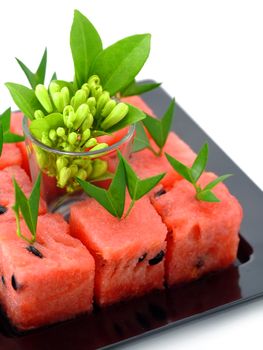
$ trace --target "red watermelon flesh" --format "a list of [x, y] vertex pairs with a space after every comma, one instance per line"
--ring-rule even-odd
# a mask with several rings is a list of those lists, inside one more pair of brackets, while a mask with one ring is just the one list
[[18, 148], [16, 144], [5, 144], [3, 145], [2, 154], [0, 158], [0, 170], [10, 166], [15, 165], [21, 166], [22, 164], [22, 157], [20, 149]]
[[[169, 285], [191, 281], [211, 271], [222, 269], [233, 263], [236, 258], [239, 240], [239, 231], [242, 218], [242, 209], [237, 199], [231, 195], [226, 186], [222, 183], [216, 186], [213, 191], [217, 197], [222, 201], [218, 203], [210, 203], [196, 200], [194, 187], [184, 179], [175, 183], [174, 187], [166, 193], [160, 196], [152, 196], [152, 202], [157, 211], [161, 216], [168, 229], [167, 250], [165, 263], [166, 275], [166, 279]], [[199, 183], [202, 187], [217, 177], [211, 173], [206, 173], [202, 175]]]
[[[71, 318], [78, 314], [92, 310], [95, 267], [93, 258], [84, 246], [80, 242], [69, 235], [69, 229], [68, 225], [59, 214], [47, 214], [38, 218], [37, 241], [33, 246], [42, 254], [42, 258], [27, 250], [29, 246], [27, 242], [17, 237], [16, 232], [16, 226], [15, 222], [0, 223], [0, 265], [2, 280], [0, 286], [0, 293], [3, 306], [12, 323], [19, 329], [29, 329]], [[22, 232], [27, 232], [26, 226], [22, 223]]]
[[[161, 182], [165, 188], [170, 188], [174, 182], [182, 177], [173, 169], [169, 163], [166, 158], [165, 153], [167, 153], [174, 157], [186, 165], [191, 166], [196, 156], [193, 150], [181, 139], [173, 132], [170, 132], [165, 145], [161, 156], [157, 156], [152, 153], [149, 149], [145, 149], [141, 151], [132, 154], [131, 159], [131, 164], [133, 168], [140, 177], [144, 178], [156, 175], [163, 172], [167, 173], [165, 177], [161, 181]], [[152, 141], [153, 148], [154, 145]]]
[[164, 275], [164, 261], [163, 259], [166, 247], [165, 241], [167, 230], [160, 217], [156, 212], [150, 203], [149, 198], [145, 197], [136, 203], [129, 216], [120, 220], [114, 217], [98, 204], [94, 199], [89, 199], [72, 206], [71, 209], [70, 224], [71, 234], [82, 242], [92, 254], [95, 260], [96, 267], [95, 280], [95, 300], [101, 305], [110, 304], [120, 300], [143, 294], [154, 289], [160, 289], [163, 287]]
[[[31, 182], [28, 176], [25, 171], [21, 168], [17, 166], [11, 166], [13, 167], [8, 167], [0, 171], [0, 184], [2, 184], [0, 187], [0, 206], [4, 207], [8, 210], [0, 216], [0, 221], [10, 219], [14, 219], [14, 214], [11, 208], [14, 204], [15, 200], [15, 196], [13, 182], [13, 178], [15, 178], [17, 182], [20, 186], [27, 197], [29, 197], [33, 187]], [[43, 199], [40, 199], [39, 214], [42, 214], [46, 213], [46, 204]]]
[[[22, 125], [23, 117], [23, 113], [21, 112], [13, 112], [11, 115], [11, 117], [10, 130], [14, 133], [19, 135], [23, 135], [23, 129]], [[19, 142], [18, 144], [17, 142], [17, 146], [20, 150], [22, 155], [22, 166], [29, 175], [30, 175], [28, 157], [25, 142]]]

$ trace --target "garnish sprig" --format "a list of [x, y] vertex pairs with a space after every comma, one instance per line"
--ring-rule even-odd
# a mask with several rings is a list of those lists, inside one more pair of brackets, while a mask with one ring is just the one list
[[6, 143], [15, 143], [24, 141], [24, 137], [20, 135], [15, 134], [10, 131], [10, 124], [11, 112], [11, 108], [8, 108], [4, 113], [0, 115], [0, 157], [2, 153], [3, 144]]
[[216, 195], [211, 191], [216, 185], [233, 175], [231, 174], [222, 175], [209, 183], [202, 189], [197, 182], [205, 170], [207, 165], [209, 149], [208, 144], [204, 144], [200, 150], [191, 168], [185, 165], [167, 153], [165, 154], [167, 159], [171, 165], [182, 177], [193, 185], [195, 189], [196, 193], [195, 197], [198, 200], [209, 202], [220, 202], [220, 199], [216, 197]]
[[[29, 198], [27, 198], [18, 183], [13, 178], [13, 182], [15, 190], [15, 203], [13, 207], [15, 214], [17, 226], [17, 235], [29, 243], [33, 245], [36, 240], [36, 236], [37, 226], [38, 214], [40, 199], [41, 174], [40, 173], [35, 183]], [[21, 230], [20, 219], [20, 213], [21, 213], [28, 228], [33, 238], [30, 239], [23, 235]]]
[[114, 216], [120, 219], [123, 217], [126, 195], [126, 186], [131, 197], [131, 201], [128, 209], [124, 217], [125, 218], [129, 215], [136, 201], [140, 199], [155, 187], [164, 176], [166, 174], [161, 174], [141, 180], [138, 177], [126, 159], [118, 151], [119, 163], [117, 169], [110, 186], [108, 190], [103, 189], [96, 186], [79, 178], [76, 179], [80, 185], [89, 196], [95, 199], [110, 213]]
[[147, 130], [153, 139], [156, 145], [159, 148], [157, 152], [152, 146], [144, 129], [140, 123], [137, 124], [136, 129], [136, 134], [133, 148], [133, 152], [137, 152], [143, 149], [147, 148], [151, 151], [157, 156], [162, 156], [163, 148], [167, 140], [174, 116], [175, 102], [174, 98], [169, 105], [167, 109], [162, 118], [158, 119], [146, 114], [146, 118], [143, 119], [142, 122], [144, 126]]

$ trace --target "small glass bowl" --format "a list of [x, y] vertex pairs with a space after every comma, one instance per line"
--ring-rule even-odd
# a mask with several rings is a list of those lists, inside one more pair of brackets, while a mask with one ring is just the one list
[[46, 201], [50, 212], [59, 212], [66, 218], [69, 214], [70, 207], [74, 202], [82, 200], [85, 196], [75, 179], [81, 168], [81, 173], [87, 175], [85, 181], [90, 181], [101, 187], [107, 188], [116, 169], [118, 163], [117, 150], [127, 159], [131, 152], [134, 133], [135, 131], [135, 125], [131, 125], [123, 130], [124, 134], [120, 140], [113, 144], [102, 150], [79, 152], [73, 152], [63, 151], [49, 147], [37, 140], [30, 132], [28, 119], [24, 116], [23, 123], [23, 127], [32, 181], [35, 181], [40, 171], [42, 175], [41, 194]]

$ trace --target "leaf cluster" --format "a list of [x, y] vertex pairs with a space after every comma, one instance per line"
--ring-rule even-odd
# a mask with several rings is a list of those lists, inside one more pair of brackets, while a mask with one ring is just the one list
[[141, 180], [136, 174], [128, 162], [120, 153], [118, 153], [119, 161], [117, 169], [110, 186], [108, 190], [98, 187], [88, 182], [82, 180], [78, 178], [77, 180], [82, 188], [90, 197], [94, 198], [110, 213], [114, 216], [120, 218], [122, 217], [125, 209], [126, 188], [127, 188], [131, 199], [130, 205], [124, 217], [128, 216], [136, 201], [140, 199], [159, 183], [159, 181], [163, 178], [165, 174], [161, 174]]
[[210, 202], [221, 202], [212, 191], [212, 190], [216, 185], [225, 180], [232, 175], [228, 174], [221, 176], [212, 181], [203, 188], [200, 187], [197, 182], [203, 173], [205, 171], [208, 159], [208, 155], [209, 149], [208, 144], [204, 144], [201, 148], [191, 168], [185, 165], [173, 157], [168, 154], [166, 154], [167, 159], [171, 165], [182, 177], [193, 185], [196, 191], [196, 199], [203, 201]]

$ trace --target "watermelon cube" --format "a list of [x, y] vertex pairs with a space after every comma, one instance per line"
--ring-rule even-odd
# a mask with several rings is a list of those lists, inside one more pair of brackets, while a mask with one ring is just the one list
[[[92, 307], [95, 268], [94, 260], [88, 251], [80, 242], [69, 235], [69, 226], [59, 214], [47, 214], [38, 218], [37, 239], [33, 247], [16, 235], [16, 226], [15, 222], [0, 223], [0, 271], [1, 275], [0, 292], [2, 305], [13, 325], [21, 330], [25, 330], [71, 318], [81, 313], [90, 311]], [[28, 231], [22, 221], [22, 230], [25, 235]]]
[[[239, 240], [239, 231], [242, 218], [242, 209], [237, 199], [231, 195], [226, 186], [220, 183], [212, 190], [221, 202], [206, 202], [195, 199], [195, 190], [192, 184], [183, 179], [175, 183], [172, 189], [166, 193], [156, 189], [156, 194], [151, 197], [152, 202], [157, 211], [161, 216], [168, 229], [167, 244], [167, 252], [165, 262], [166, 278], [168, 285], [186, 282], [196, 279], [209, 272], [225, 268], [234, 262], [236, 258]], [[198, 183], [203, 187], [217, 177], [212, 173], [204, 173]]]
[[[0, 188], [0, 222], [11, 219], [14, 220], [14, 214], [11, 208], [15, 202], [15, 196], [13, 182], [13, 178], [15, 178], [17, 182], [20, 186], [28, 198], [33, 187], [31, 182], [29, 178], [24, 169], [17, 166], [12, 166], [4, 169], [0, 171], [0, 183], [2, 184]], [[43, 199], [40, 199], [39, 214], [43, 214], [46, 213], [46, 204]]]
[[[163, 150], [162, 154], [159, 156], [154, 155], [149, 149], [145, 149], [141, 151], [132, 154], [131, 159], [131, 164], [138, 175], [142, 178], [153, 176], [163, 172], [167, 173], [165, 177], [161, 180], [161, 184], [166, 188], [171, 188], [175, 181], [182, 178], [172, 167], [166, 159], [165, 152], [176, 158], [182, 162], [186, 165], [191, 166], [196, 156], [193, 150], [182, 140], [173, 132], [170, 132]], [[154, 145], [152, 141], [152, 145], [154, 149]]]
[[22, 156], [20, 150], [17, 146], [16, 144], [4, 144], [3, 146], [2, 153], [0, 157], [0, 170], [13, 165], [21, 166], [22, 164]]
[[92, 254], [95, 260], [96, 267], [95, 282], [95, 299], [99, 305], [103, 305], [110, 304], [125, 299], [140, 295], [155, 289], [162, 289], [164, 280], [164, 258], [166, 247], [166, 238], [167, 230], [161, 219], [152, 206], [148, 197], [144, 197], [136, 203], [129, 216], [120, 220], [114, 217], [110, 214], [93, 199], [89, 199], [83, 202], [73, 205], [71, 209], [70, 224], [71, 234], [82, 242]]
[[[11, 119], [10, 128], [11, 132], [15, 133], [15, 134], [23, 136], [23, 129], [22, 125], [23, 119], [23, 113], [18, 111], [17, 112], [13, 112], [11, 115]], [[26, 146], [25, 142], [20, 142], [16, 144], [17, 146], [20, 150], [22, 157], [22, 163], [21, 165], [26, 172], [30, 175], [29, 166], [28, 156], [27, 153]]]

